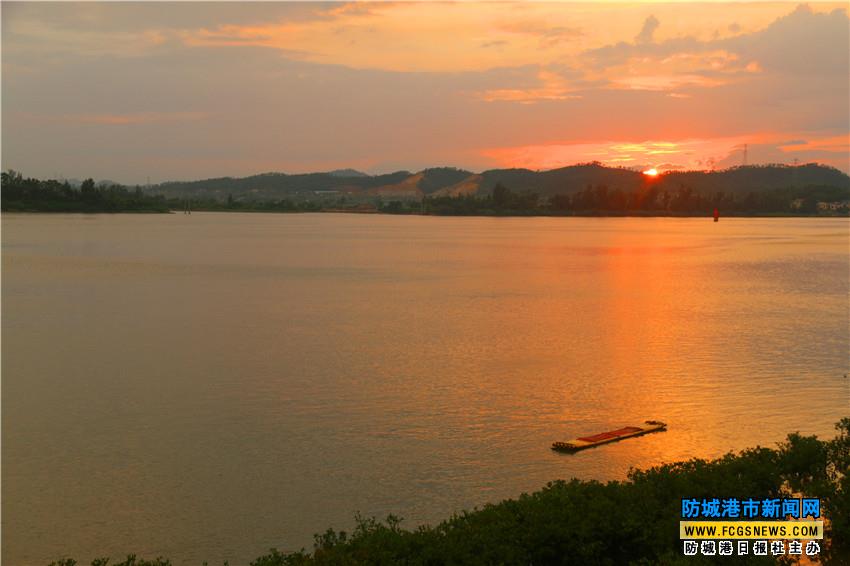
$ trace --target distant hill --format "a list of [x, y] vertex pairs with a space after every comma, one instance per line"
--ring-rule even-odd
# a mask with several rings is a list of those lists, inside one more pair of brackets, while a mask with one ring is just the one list
[[270, 200], [295, 197], [306, 198], [326, 193], [359, 194], [377, 187], [399, 183], [410, 177], [411, 173], [406, 170], [392, 173], [372, 176], [360, 174], [344, 176], [335, 173], [315, 173], [290, 175], [282, 173], [269, 173], [240, 178], [227, 177], [185, 182], [167, 182], [152, 186], [148, 190], [153, 193], [163, 194], [169, 198], [214, 198], [225, 201], [229, 195], [242, 200]]
[[576, 192], [590, 185], [605, 185], [611, 190], [619, 189], [625, 192], [632, 192], [645, 186], [650, 182], [662, 189], [673, 190], [683, 185], [699, 192], [723, 192], [735, 194], [766, 191], [771, 189], [817, 185], [850, 188], [850, 177], [838, 170], [824, 165], [810, 164], [795, 167], [780, 165], [752, 166], [737, 167], [719, 171], [671, 171], [652, 179], [639, 172], [626, 169], [606, 167], [599, 164], [582, 164], [546, 171], [536, 172], [525, 169], [509, 169], [485, 171], [482, 175], [484, 179], [480, 192], [489, 193], [498, 181], [514, 190], [531, 190], [542, 195], [565, 194]]
[[723, 191], [728, 193], [757, 192], [778, 188], [816, 186], [833, 186], [839, 188], [850, 188], [850, 177], [839, 170], [831, 167], [815, 164], [807, 164], [795, 167], [780, 165], [734, 167], [723, 171], [709, 172], [690, 171], [686, 172], [671, 172], [663, 176], [664, 184], [673, 186], [686, 185], [698, 191]]
[[500, 182], [512, 190], [529, 190], [545, 196], [573, 193], [583, 189], [588, 185], [606, 185], [610, 190], [619, 189], [630, 192], [640, 187], [646, 180], [646, 176], [639, 172], [626, 169], [608, 167], [594, 163], [575, 165], [557, 169], [537, 172], [526, 169], [501, 169], [482, 172], [483, 182], [479, 192], [487, 193], [491, 192], [496, 183]]
[[488, 195], [498, 182], [515, 192], [532, 191], [544, 197], [578, 192], [590, 185], [631, 193], [651, 183], [662, 189], [674, 190], [682, 186], [704, 193], [744, 194], [782, 188], [816, 186], [850, 189], [850, 177], [837, 169], [819, 164], [809, 164], [796, 167], [782, 165], [746, 166], [717, 171], [672, 171], [651, 179], [639, 172], [627, 169], [607, 167], [598, 163], [589, 163], [542, 171], [523, 169], [494, 169], [477, 174], [469, 171], [447, 167], [426, 169], [416, 173], [403, 171], [372, 176], [349, 168], [323, 173], [298, 174], [268, 173], [242, 178], [220, 178], [186, 182], [168, 182], [150, 187], [150, 192], [173, 198], [212, 198], [225, 201], [231, 194], [235, 200], [250, 201], [288, 199], [310, 200], [330, 196], [344, 196], [351, 199], [416, 200], [429, 196]]
[[346, 168], [348, 169], [341, 169], [335, 170], [328, 172], [329, 175], [337, 177], [368, 177], [369, 175], [365, 173], [358, 171], [354, 169]]

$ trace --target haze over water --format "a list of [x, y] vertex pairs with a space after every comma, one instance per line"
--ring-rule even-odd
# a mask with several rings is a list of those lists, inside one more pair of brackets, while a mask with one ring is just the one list
[[[330, 527], [351, 529], [354, 515], [401, 515], [407, 527], [444, 520], [454, 511], [518, 495], [558, 478], [622, 479], [631, 468], [779, 442], [792, 430], [832, 437], [832, 426], [850, 408], [848, 284], [848, 219], [761, 219], [583, 218], [459, 218], [374, 215], [197, 213], [164, 215], [4, 215], [3, 220], [2, 558], [10, 565], [43, 564], [66, 555], [85, 562], [96, 556], [163, 555], [179, 563], [245, 563], [273, 546], [288, 550], [312, 545], [312, 534]], [[553, 453], [549, 443], [646, 420], [664, 419], [670, 430], [572, 455]]]

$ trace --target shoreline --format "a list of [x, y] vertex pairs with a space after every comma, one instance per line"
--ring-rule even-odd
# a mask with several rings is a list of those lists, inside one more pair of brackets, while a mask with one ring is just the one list
[[[641, 214], [629, 213], [595, 212], [562, 213], [545, 211], [529, 212], [512, 212], [485, 214], [443, 214], [411, 212], [407, 213], [396, 213], [377, 210], [335, 209], [307, 210], [274, 210], [252, 209], [239, 210], [231, 209], [196, 209], [191, 212], [212, 213], [257, 213], [280, 214], [340, 214], [431, 217], [482, 217], [505, 218], [650, 218], [712, 218], [711, 214], [699, 213], [671, 213], [649, 212]], [[71, 214], [87, 215], [106, 214], [112, 215], [129, 214], [179, 214], [185, 211], [177, 209], [163, 210], [103, 210], [97, 211], [63, 210], [1, 210], [0, 215], [16, 214], [27, 215], [48, 215]], [[730, 213], [720, 216], [720, 220], [731, 218], [850, 218], [850, 214], [831, 214], [775, 212], [771, 213]]]

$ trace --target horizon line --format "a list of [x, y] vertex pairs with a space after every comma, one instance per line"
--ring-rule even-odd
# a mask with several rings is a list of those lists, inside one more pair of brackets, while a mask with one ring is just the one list
[[[173, 183], [189, 183], [223, 179], [244, 179], [265, 176], [300, 176], [325, 174], [330, 175], [349, 170], [359, 174], [348, 177], [377, 177], [402, 173], [413, 175], [436, 169], [450, 169], [467, 172], [471, 175], [480, 175], [494, 171], [527, 171], [535, 173], [545, 173], [575, 167], [592, 166], [641, 174], [645, 171], [644, 167], [629, 167], [614, 165], [609, 165], [599, 161], [588, 161], [544, 169], [532, 169], [524, 167], [514, 167], [486, 169], [479, 172], [460, 167], [450, 166], [433, 166], [417, 170], [401, 169], [376, 173], [368, 173], [352, 167], [343, 167], [335, 169], [294, 173], [279, 171], [268, 171], [248, 174], [240, 176], [229, 175], [190, 179], [179, 179], [140, 183], [128, 183], [99, 178], [96, 183], [108, 182], [128, 187], [132, 186], [147, 187]], [[799, 168], [813, 165], [837, 171], [850, 178], [848, 173], [832, 165], [816, 161], [795, 164], [779, 163], [745, 164], [735, 165], [720, 169], [674, 169], [658, 170], [658, 178], [671, 174], [702, 173], [721, 173], [744, 168]], [[91, 176], [80, 179], [76, 177], [66, 177], [61, 174], [53, 178], [48, 177], [42, 180], [48, 181], [53, 180], [58, 182], [69, 181], [79, 181], [95, 178]], [[4, 168], [3, 173], [14, 172], [22, 174], [19, 170], [12, 168]], [[344, 179], [346, 175], [336, 175]]]

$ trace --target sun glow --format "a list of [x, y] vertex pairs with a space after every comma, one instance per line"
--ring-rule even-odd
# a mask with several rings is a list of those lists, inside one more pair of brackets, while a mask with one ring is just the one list
[[648, 176], [650, 177], [654, 177], [658, 176], [659, 172], [654, 168], [650, 168], [650, 169], [643, 171], [643, 174]]

